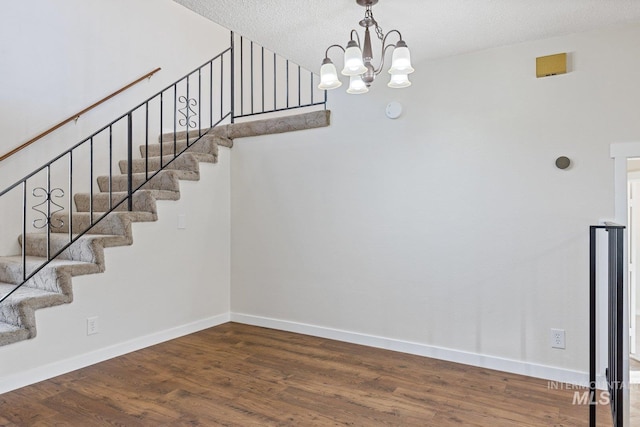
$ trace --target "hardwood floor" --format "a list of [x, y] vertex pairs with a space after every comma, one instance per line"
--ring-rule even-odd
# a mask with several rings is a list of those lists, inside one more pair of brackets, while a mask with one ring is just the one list
[[[587, 426], [587, 406], [573, 404], [574, 390], [552, 390], [546, 381], [405, 354], [262, 328], [229, 323], [123, 356], [5, 394], [0, 395], [0, 426], [86, 426], [117, 425], [121, 426], [216, 425], [239, 426], [323, 426], [327, 425], [384, 426]], [[608, 406], [599, 406], [599, 426], [608, 426]]]

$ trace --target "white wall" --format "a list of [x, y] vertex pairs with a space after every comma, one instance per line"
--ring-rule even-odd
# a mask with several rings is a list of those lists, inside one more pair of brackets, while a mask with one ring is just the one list
[[[0, 165], [0, 191], [46, 161], [211, 58], [229, 45], [229, 31], [168, 0], [61, 0], [54, 2], [43, 0], [26, 0], [3, 4], [0, 18], [0, 153], [4, 152], [156, 67], [163, 67], [159, 73], [81, 118], [77, 124], [70, 124]], [[221, 148], [219, 165], [202, 164], [202, 181], [181, 183], [182, 197], [179, 202], [159, 202], [159, 222], [134, 225], [134, 246], [106, 249], [106, 273], [74, 278], [74, 303], [37, 311], [38, 336], [34, 339], [0, 348], [0, 393], [7, 390], [151, 344], [226, 321], [229, 316], [230, 254], [230, 152]], [[11, 213], [1, 210], [3, 224], [0, 228], [0, 256], [16, 248], [19, 231], [8, 226]], [[98, 315], [100, 334], [86, 336], [86, 318]], [[179, 213], [187, 213], [188, 230], [177, 230], [176, 222]]]
[[[640, 67], [639, 25], [556, 38], [415, 64], [412, 88], [394, 92], [379, 80], [368, 95], [348, 96], [340, 89], [330, 94], [331, 128], [237, 141], [234, 148], [232, 175], [232, 278], [231, 309], [238, 320], [346, 337], [374, 336], [370, 343], [394, 342], [395, 349], [409, 343], [416, 352], [547, 377], [588, 370], [588, 226], [613, 215], [613, 166], [609, 153], [609, 143], [639, 138], [637, 71]], [[571, 70], [567, 75], [535, 79], [535, 57], [568, 51]], [[567, 350], [550, 349], [550, 328], [566, 329]], [[384, 106], [395, 99], [406, 108], [402, 117], [394, 121], [384, 118]], [[573, 167], [562, 172], [553, 163], [562, 154], [572, 159]]]

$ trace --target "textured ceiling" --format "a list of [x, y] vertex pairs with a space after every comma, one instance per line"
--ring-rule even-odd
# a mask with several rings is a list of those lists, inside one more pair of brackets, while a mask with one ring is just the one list
[[[469, 52], [526, 41], [580, 32], [616, 24], [640, 22], [640, 0], [381, 0], [373, 8], [374, 17], [385, 32], [391, 29], [399, 29], [411, 50], [413, 62]], [[349, 31], [353, 28], [362, 29], [357, 24], [364, 15], [364, 9], [351, 0], [174, 0], [211, 20], [237, 32], [311, 70], [318, 71], [327, 46], [336, 43], [345, 45], [349, 38]], [[332, 59], [340, 61], [338, 52], [332, 52]], [[379, 56], [375, 52], [378, 45], [374, 44], [374, 56]]]

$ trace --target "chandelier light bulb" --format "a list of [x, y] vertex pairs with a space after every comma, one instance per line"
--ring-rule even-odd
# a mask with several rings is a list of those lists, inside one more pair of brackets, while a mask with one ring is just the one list
[[411, 65], [410, 53], [408, 48], [405, 42], [401, 40], [396, 44], [393, 52], [391, 69], [390, 67], [389, 72], [391, 74], [409, 74], [415, 72]]
[[347, 93], [352, 94], [362, 94], [368, 92], [369, 90], [365, 83], [362, 79], [360, 75], [350, 76], [350, 82], [348, 90], [347, 88]]
[[365, 73], [367, 70], [364, 65], [362, 57], [362, 53], [356, 42], [354, 40], [350, 40], [347, 45], [344, 56], [344, 68], [341, 73], [346, 76], [350, 76], [359, 75]]
[[320, 73], [321, 81], [319, 85], [318, 84], [318, 89], [323, 90], [329, 90], [339, 88], [342, 84], [338, 77], [336, 67], [329, 58], [325, 58], [321, 67]]
[[411, 86], [411, 83], [408, 79], [408, 74], [392, 74], [390, 80], [388, 84], [388, 87], [393, 88], [402, 88], [406, 87]]

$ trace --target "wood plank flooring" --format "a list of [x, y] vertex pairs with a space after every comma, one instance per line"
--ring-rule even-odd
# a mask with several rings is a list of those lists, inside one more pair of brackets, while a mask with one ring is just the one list
[[[0, 426], [217, 426], [324, 426], [333, 425], [368, 426], [587, 426], [587, 406], [573, 404], [574, 390], [552, 390], [546, 381], [405, 354], [279, 331], [231, 323], [223, 325], [132, 353], [18, 390], [0, 395]], [[599, 426], [609, 426], [608, 406], [599, 406]]]

